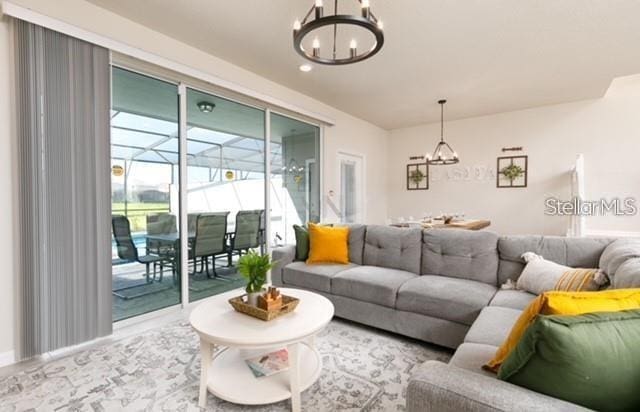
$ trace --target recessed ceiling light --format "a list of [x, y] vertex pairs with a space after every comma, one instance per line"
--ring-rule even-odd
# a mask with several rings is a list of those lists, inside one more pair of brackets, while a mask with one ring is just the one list
[[312, 70], [312, 66], [309, 64], [303, 64], [299, 66], [299, 70], [303, 72], [310, 72]]

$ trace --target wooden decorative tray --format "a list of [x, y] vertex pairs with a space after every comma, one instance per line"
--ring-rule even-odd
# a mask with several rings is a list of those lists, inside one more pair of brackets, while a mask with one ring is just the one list
[[270, 321], [282, 315], [292, 312], [297, 306], [299, 302], [298, 298], [282, 295], [283, 302], [282, 306], [272, 311], [268, 311], [255, 306], [249, 305], [246, 302], [247, 294], [230, 299], [229, 302], [234, 309], [239, 312], [265, 321]]

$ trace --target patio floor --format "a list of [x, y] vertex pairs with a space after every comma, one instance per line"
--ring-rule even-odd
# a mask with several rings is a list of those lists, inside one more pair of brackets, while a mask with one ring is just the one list
[[[180, 292], [172, 277], [171, 269], [165, 269], [162, 281], [159, 280], [159, 269], [156, 276], [156, 281], [147, 284], [145, 277], [145, 266], [138, 263], [113, 265], [113, 322], [150, 312], [180, 303]], [[236, 272], [236, 268], [218, 265], [216, 269], [218, 277], [208, 279], [204, 273], [189, 276], [189, 287], [190, 301], [194, 301], [244, 286], [246, 281]]]

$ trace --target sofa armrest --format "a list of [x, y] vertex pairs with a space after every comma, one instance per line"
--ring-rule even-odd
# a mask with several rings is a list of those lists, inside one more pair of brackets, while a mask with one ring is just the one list
[[478, 373], [436, 361], [428, 361], [419, 367], [410, 380], [407, 392], [407, 412], [462, 412], [466, 411], [481, 412], [510, 411], [589, 411], [581, 406], [551, 397]]
[[283, 286], [282, 275], [282, 269], [286, 266], [294, 261], [295, 257], [295, 252], [296, 248], [295, 245], [288, 245], [273, 249], [272, 254], [272, 259], [276, 262], [274, 266], [271, 271], [271, 283], [275, 286]]

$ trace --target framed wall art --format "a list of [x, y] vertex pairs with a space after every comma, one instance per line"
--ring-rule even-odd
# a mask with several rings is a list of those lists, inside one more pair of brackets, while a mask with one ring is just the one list
[[528, 156], [524, 155], [514, 156], [497, 157], [496, 184], [498, 188], [526, 188], [528, 181]]
[[406, 181], [406, 186], [407, 190], [425, 190], [429, 189], [429, 170], [428, 163], [419, 163], [407, 164]]

